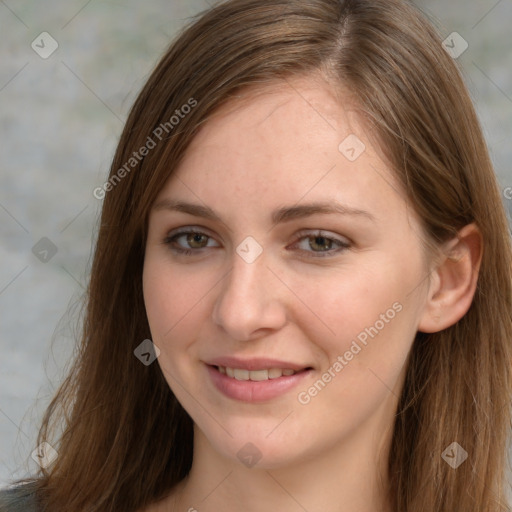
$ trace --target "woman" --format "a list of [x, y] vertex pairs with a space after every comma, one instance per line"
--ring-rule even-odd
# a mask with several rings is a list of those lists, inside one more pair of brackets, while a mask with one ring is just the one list
[[268, 510], [486, 512], [510, 511], [506, 501], [506, 451], [511, 420], [511, 256], [509, 231], [498, 188], [477, 118], [456, 66], [429, 23], [409, 4], [396, 0], [230, 0], [206, 12], [172, 44], [135, 102], [117, 149], [108, 181], [94, 192], [105, 200], [90, 282], [82, 343], [76, 362], [47, 411], [40, 433], [41, 458], [53, 447], [59, 456], [28, 484], [4, 494], [5, 510], [89, 511]]

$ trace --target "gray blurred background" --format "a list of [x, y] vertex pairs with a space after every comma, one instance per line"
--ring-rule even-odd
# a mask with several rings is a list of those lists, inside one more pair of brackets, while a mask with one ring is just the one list
[[[3, 38], [0, 54], [0, 348], [0, 485], [33, 472], [36, 466], [30, 455], [35, 446], [37, 427], [43, 411], [65, 371], [65, 365], [72, 352], [81, 296], [86, 282], [101, 202], [91, 192], [105, 181], [115, 145], [133, 100], [167, 45], [189, 17], [213, 4], [215, 0], [151, 0], [145, 1], [67, 0], [0, 0], [0, 32]], [[415, 3], [436, 20], [444, 38], [456, 31], [469, 45], [459, 58], [486, 134], [507, 210], [512, 212], [512, 174], [510, 166], [512, 159], [512, 0], [431, 0]], [[461, 51], [463, 42], [457, 38], [452, 45]]]

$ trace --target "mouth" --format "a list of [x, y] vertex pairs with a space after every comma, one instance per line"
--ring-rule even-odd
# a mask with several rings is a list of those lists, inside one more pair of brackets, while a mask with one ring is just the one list
[[314, 371], [312, 367], [306, 367], [301, 369], [283, 368], [263, 368], [251, 370], [226, 366], [207, 364], [205, 366], [211, 382], [218, 391], [226, 397], [238, 401], [255, 403], [269, 401], [283, 395], [295, 387]]
[[211, 365], [215, 368], [222, 374], [240, 381], [255, 381], [257, 382], [277, 379], [283, 376], [289, 376], [312, 369], [310, 366], [301, 370], [295, 370], [291, 368], [267, 368], [256, 370], [249, 370], [245, 369]]

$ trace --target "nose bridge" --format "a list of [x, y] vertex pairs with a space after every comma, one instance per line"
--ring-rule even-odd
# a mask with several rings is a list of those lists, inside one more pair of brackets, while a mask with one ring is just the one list
[[233, 254], [231, 271], [225, 280], [214, 306], [213, 315], [214, 322], [230, 334], [233, 339], [242, 340], [250, 338], [253, 332], [263, 328], [275, 329], [284, 321], [285, 315], [276, 293], [276, 283], [271, 282], [276, 279], [266, 266], [268, 262], [262, 247], [256, 247], [253, 240], [245, 239], [237, 248]]

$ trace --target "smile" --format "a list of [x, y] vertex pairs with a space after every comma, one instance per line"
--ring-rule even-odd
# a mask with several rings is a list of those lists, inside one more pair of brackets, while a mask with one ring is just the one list
[[206, 364], [205, 366], [211, 381], [216, 389], [226, 397], [236, 400], [246, 402], [261, 402], [268, 401], [283, 395], [298, 385], [308, 376], [313, 372], [313, 368], [307, 368], [300, 370], [296, 370], [288, 368], [274, 368], [251, 370]]

